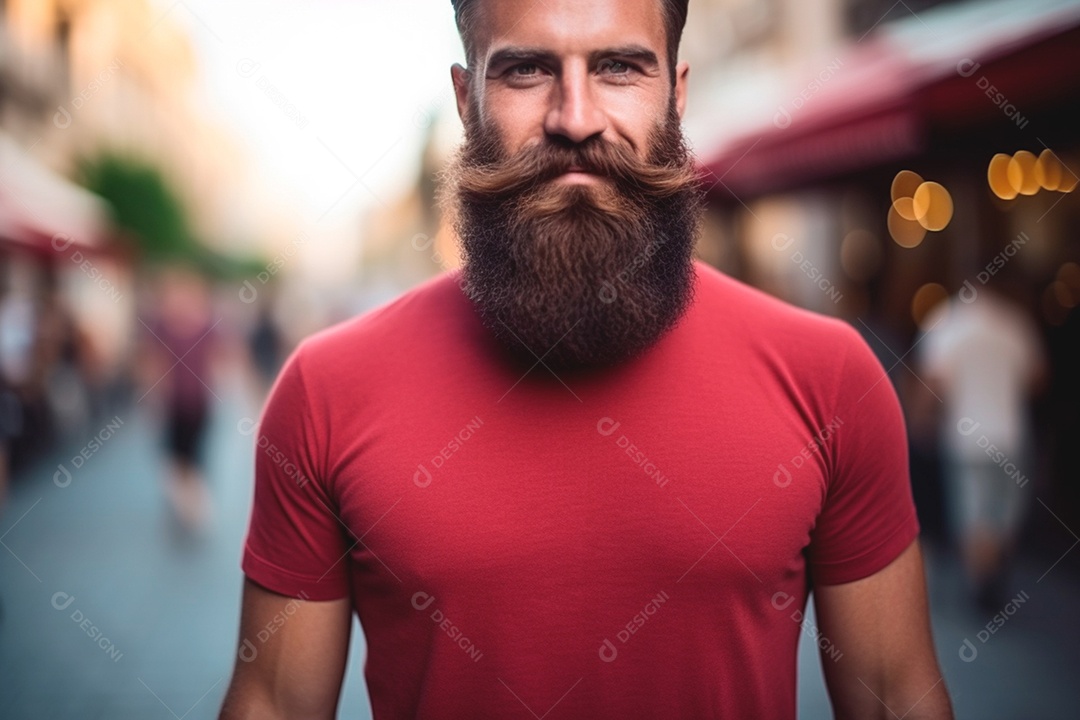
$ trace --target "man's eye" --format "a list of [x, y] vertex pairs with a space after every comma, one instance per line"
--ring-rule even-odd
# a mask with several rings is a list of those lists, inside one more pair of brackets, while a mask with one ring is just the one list
[[535, 64], [527, 63], [514, 66], [511, 70], [511, 74], [520, 77], [527, 77], [536, 75], [539, 69]]
[[629, 64], [614, 60], [606, 60], [601, 63], [600, 68], [601, 72], [607, 72], [614, 75], [629, 75], [633, 69]]

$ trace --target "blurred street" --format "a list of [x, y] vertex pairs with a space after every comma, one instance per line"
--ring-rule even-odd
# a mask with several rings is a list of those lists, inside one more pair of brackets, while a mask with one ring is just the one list
[[[252, 480], [251, 440], [236, 429], [241, 417], [256, 417], [251, 400], [233, 389], [242, 385], [233, 381], [214, 391], [221, 397], [208, 432], [207, 474], [215, 504], [214, 525], [201, 540], [185, 535], [173, 519], [161, 488], [162, 462], [157, 421], [139, 407], [119, 415], [124, 424], [72, 478], [68, 486], [59, 488], [52, 478], [59, 462], [68, 465], [79, 447], [68, 448], [14, 484], [0, 532], [5, 549], [0, 564], [0, 677], [0, 718], [215, 718], [235, 660], [242, 577], [238, 563], [251, 502]], [[356, 625], [347, 684], [341, 701], [341, 717], [371, 717], [361, 673], [364, 644]], [[89, 618], [93, 626], [79, 627], [82, 618]]]
[[[208, 441], [207, 475], [215, 503], [214, 525], [200, 541], [184, 535], [172, 520], [160, 486], [162, 460], [156, 419], [139, 405], [116, 416], [122, 424], [68, 481], [57, 466], [69, 467], [80, 447], [68, 447], [15, 482], [0, 527], [0, 603], [0, 717], [15, 720], [45, 718], [57, 720], [215, 718], [231, 674], [237, 639], [241, 576], [239, 559], [252, 493], [252, 440], [237, 428], [243, 418], [257, 417], [256, 403], [241, 390], [242, 381], [221, 381]], [[1019, 567], [1008, 597], [1028, 596], [992, 635], [962, 598], [958, 563], [935, 554], [930, 557], [931, 599], [938, 652], [959, 718], [994, 720], [1074, 718], [1080, 695], [1074, 676], [1080, 639], [1069, 598], [1077, 598], [1080, 551], [1066, 552], [1076, 540], [1061, 526], [1056, 557], [1024, 558]], [[831, 718], [814, 641], [805, 632], [800, 645], [800, 718]], [[371, 718], [362, 671], [365, 646], [356, 624], [339, 717]], [[1032, 522], [1049, 525], [1057, 522], [1041, 504], [1033, 510]], [[978, 649], [970, 663], [959, 658], [965, 637]], [[894, 708], [899, 718], [909, 709]]]
[[[469, 266], [458, 161], [466, 130], [449, 70], [468, 59], [453, 6], [444, 0], [297, 3], [291, 0], [0, 0], [0, 719], [216, 719], [237, 659], [244, 541], [253, 502], [255, 419], [285, 360], [305, 337], [382, 305], [442, 273]], [[852, 326], [875, 353], [903, 411], [913, 500], [922, 527], [937, 655], [958, 718], [1048, 720], [1080, 717], [1080, 320], [1080, 0], [692, 0], [676, 54], [691, 66], [680, 129], [692, 153], [704, 207], [692, 252], [703, 264], [789, 304]], [[831, 718], [818, 647], [843, 651], [818, 634], [810, 600], [799, 647], [799, 718]], [[566, 144], [567, 129], [545, 121], [571, 93], [551, 93], [548, 106], [491, 112], [490, 135]], [[424, 408], [454, 395], [444, 353], [413, 353], [429, 364], [394, 367], [393, 386], [355, 373], [357, 387], [426, 388]], [[372, 718], [363, 671], [366, 645], [355, 617], [339, 717]], [[791, 662], [746, 662], [766, 642], [753, 639], [728, 651], [729, 667], [766, 669], [778, 692], [790, 687]], [[614, 101], [638, 86], [597, 73], [593, 119], [616, 118]], [[593, 276], [633, 283], [661, 243], [642, 235], [650, 248], [622, 270]], [[622, 143], [635, 124], [623, 120], [593, 127], [588, 138]], [[573, 314], [607, 302], [605, 279], [580, 293]], [[897, 425], [861, 427], [886, 449], [901, 442]], [[280, 548], [296, 517], [262, 526]], [[716, 618], [730, 618], [730, 590], [716, 593]], [[389, 342], [372, 346], [391, 358], [410, 350]], [[283, 453], [272, 461], [288, 474], [301, 464]], [[523, 293], [519, 306], [563, 306]], [[807, 346], [808, 372], [829, 349]], [[649, 104], [627, 103], [644, 129]], [[713, 585], [705, 585], [698, 610], [711, 612]], [[896, 720], [917, 715], [912, 708], [887, 708]], [[857, 560], [870, 550], [837, 542]], [[401, 443], [431, 434], [409, 427]], [[582, 322], [565, 311], [557, 328]], [[590, 333], [609, 342], [608, 322]], [[801, 454], [828, 443], [818, 434]], [[686, 380], [710, 387], [705, 371]]]

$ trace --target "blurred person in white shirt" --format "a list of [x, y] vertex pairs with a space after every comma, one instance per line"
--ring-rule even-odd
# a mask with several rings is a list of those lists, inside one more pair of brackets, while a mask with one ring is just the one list
[[919, 344], [921, 375], [944, 404], [940, 427], [948, 515], [976, 600], [986, 609], [995, 610], [1005, 590], [1010, 562], [1032, 496], [1033, 440], [1028, 404], [1046, 383], [1046, 360], [1037, 328], [1020, 304], [1009, 297], [1018, 294], [1007, 282], [992, 280], [990, 286], [966, 282], [960, 292], [936, 307], [924, 321], [925, 336]]

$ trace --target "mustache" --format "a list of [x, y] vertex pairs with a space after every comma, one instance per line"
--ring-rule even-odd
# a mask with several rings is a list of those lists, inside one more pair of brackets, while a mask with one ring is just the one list
[[660, 157], [640, 158], [632, 148], [596, 137], [575, 145], [563, 145], [548, 141], [527, 146], [517, 153], [502, 157], [496, 139], [488, 137], [478, 140], [469, 152], [465, 147], [458, 150], [464, 154], [454, 184], [461, 199], [465, 201], [490, 202], [518, 197], [538, 188], [574, 168], [611, 180], [626, 196], [650, 199], [662, 199], [672, 197], [701, 182], [701, 177], [681, 137], [664, 139], [654, 133], [652, 146], [658, 148]]

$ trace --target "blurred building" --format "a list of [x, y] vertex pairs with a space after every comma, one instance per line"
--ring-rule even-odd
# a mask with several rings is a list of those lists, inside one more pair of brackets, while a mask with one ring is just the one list
[[[1080, 4], [1074, 0], [981, 0], [911, 3], [776, 0], [764, 3], [690, 2], [701, 21], [688, 23], [687, 57], [700, 68], [691, 91], [688, 131], [705, 166], [712, 207], [701, 254], [727, 271], [792, 302], [850, 320], [875, 349], [900, 391], [917, 446], [923, 434], [919, 409], [924, 388], [909, 350], [927, 328], [919, 324], [945, 295], [962, 292], [973, 299], [983, 286], [1000, 285], [1039, 322], [1052, 363], [1051, 387], [1037, 407], [1039, 490], [1072, 521], [1080, 520], [1080, 499], [1075, 482], [1080, 466], [1070, 450], [1080, 435], [1076, 365], [1078, 344], [1076, 304], [1080, 301], [1079, 195], [1074, 191], [1080, 162]], [[915, 481], [932, 483], [932, 462], [916, 463]], [[709, 44], [711, 18], [722, 18], [719, 40]], [[940, 218], [916, 217], [934, 198]], [[916, 190], [926, 180], [942, 187], [925, 189], [921, 211]]]
[[4, 66], [24, 79], [20, 86], [34, 91], [14, 97], [0, 109], [0, 125], [51, 168], [67, 175], [75, 159], [104, 147], [147, 157], [166, 169], [191, 216], [191, 221], [200, 238], [220, 244], [249, 229], [238, 225], [236, 209], [249, 167], [237, 140], [212, 120], [199, 94], [199, 69], [182, 8], [140, 0], [4, 0], [2, 13], [6, 37]]
[[414, 120], [425, 135], [416, 168], [415, 183], [403, 194], [384, 206], [377, 207], [364, 218], [361, 272], [361, 284], [365, 289], [365, 305], [370, 307], [393, 298], [402, 291], [436, 274], [456, 268], [460, 263], [459, 249], [448, 219], [440, 211], [438, 193], [438, 177], [462, 137], [462, 128], [453, 100], [444, 95], [430, 113], [419, 112]]
[[14, 448], [21, 449], [77, 428], [91, 416], [111, 386], [123, 381], [132, 356], [143, 280], [137, 273], [131, 246], [120, 243], [104, 203], [76, 185], [79, 161], [107, 152], [135, 157], [162, 169], [184, 205], [193, 233], [222, 250], [237, 237], [254, 233], [239, 217], [249, 164], [234, 139], [209, 118], [198, 93], [198, 70], [189, 34], [172, 8], [143, 0], [5, 0], [0, 3], [0, 259], [3, 269], [0, 291], [0, 366], [4, 366], [4, 388]]

